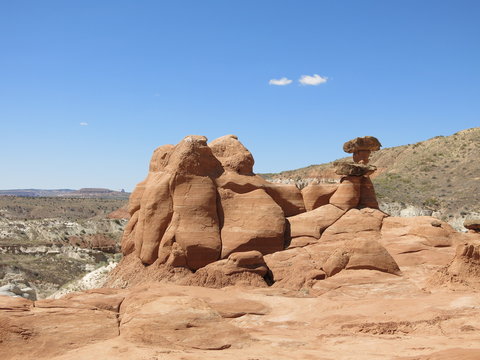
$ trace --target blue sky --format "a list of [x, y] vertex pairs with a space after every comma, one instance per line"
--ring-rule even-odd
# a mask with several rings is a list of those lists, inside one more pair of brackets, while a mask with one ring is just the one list
[[[105, 187], [131, 190], [146, 174], [151, 153], [159, 145], [178, 142], [187, 134], [202, 134], [211, 140], [225, 134], [235, 134], [255, 154], [255, 172], [277, 172], [329, 161], [343, 156], [342, 143], [352, 138], [367, 135], [377, 136], [385, 147], [408, 144], [480, 125], [480, 1], [404, 0], [400, 1], [370, 0], [264, 1], [260, 0], [128, 1], [48, 1], [0, 0], [0, 118], [1, 132], [0, 189]], [[318, 85], [300, 84], [299, 78], [317, 74]], [[288, 85], [272, 85], [270, 79], [292, 79]]]

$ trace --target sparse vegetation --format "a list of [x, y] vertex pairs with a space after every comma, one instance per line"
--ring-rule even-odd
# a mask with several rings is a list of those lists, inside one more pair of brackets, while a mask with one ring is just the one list
[[0, 196], [0, 282], [7, 273], [19, 274], [35, 288], [41, 297], [47, 296], [64, 284], [84, 275], [98, 266], [106, 264], [107, 260], [118, 259], [118, 254], [103, 253], [96, 250], [82, 249], [78, 251], [71, 247], [78, 242], [82, 244], [92, 236], [102, 236], [112, 239], [118, 243], [126, 220], [116, 219], [106, 219], [106, 215], [126, 204], [128, 200], [122, 199], [42, 197], [28, 197]]
[[[371, 163], [379, 168], [372, 178], [378, 198], [386, 202], [398, 202], [420, 207], [428, 207], [453, 213], [457, 213], [462, 209], [468, 209], [461, 211], [474, 212], [480, 211], [480, 149], [480, 128], [474, 128], [462, 131], [450, 136], [438, 136], [426, 141], [413, 144], [380, 150], [372, 155]], [[277, 174], [266, 174], [261, 176], [278, 181], [287, 178], [330, 178], [335, 177], [332, 163], [313, 165], [302, 169], [287, 171]]]
[[0, 196], [0, 215], [13, 220], [17, 220], [21, 219], [25, 220], [51, 218], [58, 218], [66, 220], [71, 220], [86, 219], [96, 217], [101, 218], [126, 204], [129, 200], [123, 199], [83, 198], [42, 197], [28, 197], [6, 196]]

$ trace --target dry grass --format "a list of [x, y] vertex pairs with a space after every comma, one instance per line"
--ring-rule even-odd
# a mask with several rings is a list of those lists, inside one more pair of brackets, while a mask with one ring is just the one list
[[51, 218], [57, 218], [67, 220], [75, 220], [93, 218], [103, 218], [111, 212], [125, 205], [129, 201], [124, 199], [81, 198], [45, 197], [27, 197], [5, 196], [0, 196], [0, 215], [9, 219], [16, 220], [25, 220]]
[[[397, 202], [452, 213], [480, 212], [480, 128], [471, 128], [446, 137], [439, 136], [419, 143], [384, 149], [374, 153], [370, 162], [378, 167], [377, 172], [372, 176], [378, 198], [387, 202]], [[324, 179], [332, 176], [333, 170], [332, 162], [274, 174], [263, 174], [264, 177], [272, 179], [292, 179], [296, 181], [306, 178], [315, 178]]]

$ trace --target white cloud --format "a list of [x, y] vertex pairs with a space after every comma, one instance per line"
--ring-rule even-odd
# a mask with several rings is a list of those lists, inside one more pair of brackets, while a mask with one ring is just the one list
[[323, 77], [317, 74], [312, 75], [314, 76], [306, 75], [302, 75], [299, 80], [299, 82], [303, 85], [310, 85], [315, 86], [324, 83], [326, 83], [328, 79], [327, 77]]
[[80, 122], [80, 126], [88, 126], [88, 123], [86, 122]]
[[269, 80], [269, 84], [271, 85], [282, 86], [288, 85], [294, 81], [285, 77], [283, 77], [279, 79], [273, 79]]

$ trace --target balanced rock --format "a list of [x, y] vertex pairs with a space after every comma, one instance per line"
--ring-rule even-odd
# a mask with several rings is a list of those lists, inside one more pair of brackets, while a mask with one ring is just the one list
[[376, 172], [376, 167], [371, 165], [367, 165], [362, 163], [349, 162], [343, 161], [334, 162], [334, 167], [336, 167], [335, 171], [337, 175], [352, 176], [358, 176], [371, 175], [375, 170]]
[[370, 155], [372, 151], [378, 151], [381, 146], [380, 142], [375, 137], [369, 136], [362, 137], [356, 138], [345, 143], [343, 147], [343, 150], [348, 153], [353, 153], [353, 161], [356, 163], [361, 163], [368, 164]]
[[370, 136], [363, 137], [358, 137], [349, 141], [345, 142], [343, 146], [343, 150], [348, 153], [354, 153], [358, 151], [377, 151], [381, 148], [381, 144], [377, 138]]

